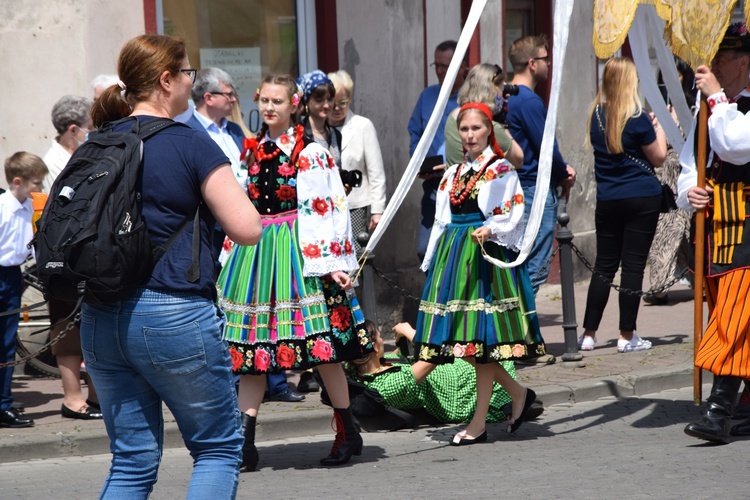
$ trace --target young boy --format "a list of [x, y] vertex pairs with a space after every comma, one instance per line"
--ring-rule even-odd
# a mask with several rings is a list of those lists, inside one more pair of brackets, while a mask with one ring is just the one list
[[[26, 246], [33, 237], [32, 222], [33, 209], [30, 193], [42, 191], [42, 183], [48, 169], [40, 157], [26, 152], [18, 152], [5, 160], [5, 175], [9, 186], [7, 191], [0, 195], [0, 312], [12, 310], [20, 307], [23, 281], [20, 266], [30, 254], [30, 250]], [[11, 382], [13, 366], [0, 368], [0, 428], [4, 427], [17, 428], [34, 426], [33, 420], [21, 417], [17, 410], [12, 407]], [[15, 360], [16, 333], [18, 328], [19, 314], [0, 316], [0, 364], [11, 362]]]

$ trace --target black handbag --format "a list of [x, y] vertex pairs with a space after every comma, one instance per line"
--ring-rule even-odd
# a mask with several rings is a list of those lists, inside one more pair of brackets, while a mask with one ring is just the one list
[[[622, 154], [630, 160], [635, 163], [655, 177], [660, 184], [661, 188], [661, 198], [660, 213], [667, 213], [678, 209], [676, 202], [676, 196], [671, 187], [667, 184], [660, 182], [652, 166], [624, 152]], [[606, 134], [599, 114], [599, 105], [596, 105], [595, 112], [599, 127], [603, 134]]]

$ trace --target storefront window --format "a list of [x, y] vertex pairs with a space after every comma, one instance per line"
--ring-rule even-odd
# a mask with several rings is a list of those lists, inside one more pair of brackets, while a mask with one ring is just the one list
[[189, 59], [194, 68], [218, 67], [228, 72], [234, 80], [246, 125], [254, 132], [260, 129], [261, 122], [257, 107], [252, 100], [263, 74], [274, 72], [298, 75], [298, 51], [296, 5], [296, 0], [160, 0], [162, 25], [161, 30], [164, 34], [182, 37], [187, 42]]

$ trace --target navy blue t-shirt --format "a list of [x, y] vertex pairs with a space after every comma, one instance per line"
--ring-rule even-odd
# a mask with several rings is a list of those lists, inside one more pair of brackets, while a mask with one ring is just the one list
[[[229, 160], [207, 133], [184, 126], [176, 125], [160, 131], [144, 142], [142, 177], [142, 214], [153, 243], [160, 246], [175, 232], [187, 218], [191, 221], [180, 236], [156, 264], [150, 279], [145, 286], [153, 289], [192, 293], [211, 299], [216, 297], [215, 280], [217, 273], [217, 259], [221, 249], [215, 245], [212, 237], [216, 221], [206, 205], [201, 210], [200, 280], [195, 283], [189, 283], [186, 277], [192, 258], [193, 219], [198, 206], [202, 201], [200, 187], [209, 173], [222, 164], [228, 164]], [[127, 130], [133, 123], [127, 123], [118, 128]], [[139, 120], [146, 121], [154, 118], [139, 116]]]
[[[628, 120], [622, 133], [622, 146], [626, 154], [612, 154], [607, 151], [605, 137], [595, 112], [592, 117], [590, 131], [591, 143], [594, 150], [595, 168], [595, 173], [597, 185], [597, 200], [606, 201], [642, 197], [657, 196], [661, 195], [661, 186], [656, 177], [630, 158], [635, 158], [642, 164], [652, 168], [643, 151], [642, 146], [648, 145], [656, 141], [656, 134], [650, 118], [645, 112]], [[598, 110], [602, 125], [606, 124], [605, 106], [599, 106]]]
[[[509, 131], [524, 153], [524, 159], [522, 168], [516, 170], [522, 187], [530, 187], [535, 186], [538, 173], [538, 166], [547, 113], [544, 103], [541, 98], [525, 85], [519, 85], [519, 94], [508, 97], [508, 107], [507, 120]], [[553, 152], [550, 184], [552, 188], [556, 187], [560, 182], [568, 177], [567, 166], [558, 148], [556, 138], [553, 144]]]

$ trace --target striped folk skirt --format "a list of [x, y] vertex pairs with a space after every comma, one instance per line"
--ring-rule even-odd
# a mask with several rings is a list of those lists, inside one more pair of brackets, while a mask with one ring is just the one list
[[227, 317], [226, 337], [229, 342], [234, 372], [238, 374], [262, 374], [289, 369], [296, 370], [306, 369], [324, 363], [333, 363], [357, 359], [373, 350], [364, 327], [364, 318], [353, 290], [344, 291], [328, 277], [303, 277], [303, 260], [297, 237], [297, 218], [296, 211], [263, 218], [263, 230], [260, 242], [254, 246], [234, 245], [217, 281], [219, 305]]
[[730, 375], [746, 379], [750, 378], [750, 306], [746, 299], [750, 293], [750, 269], [738, 269], [723, 275], [705, 278], [705, 288], [709, 311], [709, 316], [705, 332], [695, 359], [695, 365], [716, 375]]
[[[436, 363], [452, 362], [452, 358], [474, 357], [480, 363], [495, 362], [521, 358], [545, 353], [536, 315], [533, 293], [524, 293], [524, 279], [530, 291], [530, 282], [524, 265], [508, 269], [498, 268], [483, 259], [481, 246], [471, 241], [471, 233], [483, 224], [483, 216], [478, 214], [454, 215], [438, 243], [428, 274], [419, 308], [415, 339], [418, 359]], [[508, 261], [511, 253], [506, 249], [493, 243], [484, 243], [485, 252], [499, 260]]]

